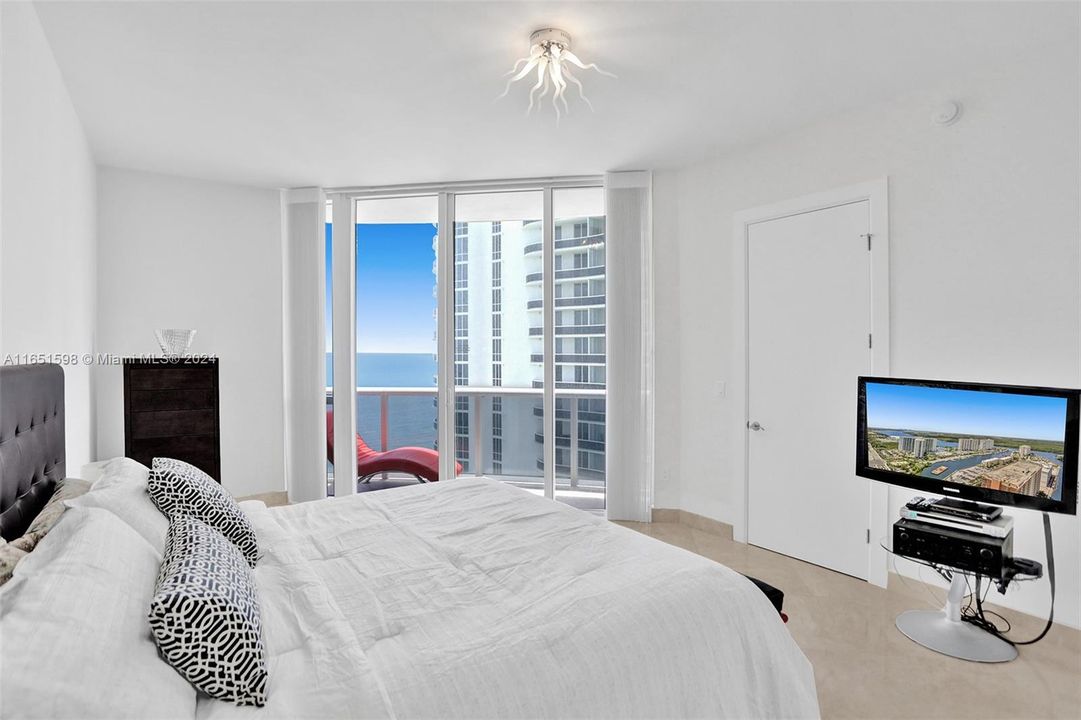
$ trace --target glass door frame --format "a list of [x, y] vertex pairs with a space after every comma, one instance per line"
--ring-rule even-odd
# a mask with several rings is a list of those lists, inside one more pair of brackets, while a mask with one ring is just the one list
[[[498, 180], [439, 184], [336, 188], [326, 191], [332, 205], [332, 269], [333, 379], [334, 397], [352, 397], [345, 412], [335, 403], [334, 428], [334, 485], [336, 497], [356, 493], [356, 370], [355, 366], [356, 340], [355, 272], [356, 254], [356, 204], [358, 200], [427, 196], [436, 196], [438, 200], [437, 237], [437, 413], [440, 478], [455, 477], [455, 438], [454, 415], [456, 391], [454, 381], [454, 252], [455, 202], [457, 195], [509, 191], [542, 191], [543, 197], [542, 261], [543, 265], [542, 299], [543, 311], [543, 477], [545, 498], [555, 498], [555, 431], [556, 427], [554, 262], [555, 254], [554, 236], [553, 191], [567, 188], [604, 187], [603, 175], [585, 176]], [[352, 468], [352, 472], [340, 472], [341, 467]]]

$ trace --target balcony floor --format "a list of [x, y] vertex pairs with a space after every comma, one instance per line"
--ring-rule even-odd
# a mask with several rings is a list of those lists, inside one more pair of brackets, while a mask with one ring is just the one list
[[[578, 509], [603, 515], [605, 510], [605, 496], [603, 492], [576, 490], [562, 490], [557, 487], [555, 493], [555, 499]], [[524, 487], [522, 488], [538, 496], [543, 496], [543, 488], [537, 487]]]

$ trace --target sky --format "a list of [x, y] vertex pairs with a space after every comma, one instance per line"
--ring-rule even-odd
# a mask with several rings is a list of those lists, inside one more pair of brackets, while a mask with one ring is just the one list
[[867, 418], [869, 426], [875, 428], [924, 430], [937, 432], [1062, 441], [1065, 435], [1066, 399], [1036, 396], [876, 383], [867, 382]]
[[[432, 314], [437, 304], [433, 292], [436, 278], [432, 271], [435, 258], [432, 242], [437, 227], [430, 223], [412, 224], [357, 224], [356, 282], [357, 288], [357, 353], [434, 353], [436, 346], [434, 339], [436, 324]], [[331, 285], [328, 281], [326, 299], [326, 351], [331, 351]], [[331, 253], [330, 249], [331, 225], [326, 223], [326, 277], [331, 278]]]

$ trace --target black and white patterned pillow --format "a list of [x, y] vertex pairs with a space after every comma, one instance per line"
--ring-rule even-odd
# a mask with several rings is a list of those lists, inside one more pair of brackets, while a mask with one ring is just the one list
[[243, 705], [264, 705], [266, 697], [267, 671], [261, 631], [260, 610], [252, 571], [237, 548], [215, 529], [193, 517], [177, 515], [171, 520], [165, 550], [148, 616], [152, 634], [162, 657], [197, 689], [213, 697]]
[[198, 518], [217, 530], [239, 548], [250, 565], [255, 567], [259, 554], [255, 531], [247, 517], [230, 494], [216, 481], [198, 468], [182, 461], [168, 458], [154, 458], [147, 485], [147, 491], [158, 509], [170, 520], [177, 515], [187, 515]]

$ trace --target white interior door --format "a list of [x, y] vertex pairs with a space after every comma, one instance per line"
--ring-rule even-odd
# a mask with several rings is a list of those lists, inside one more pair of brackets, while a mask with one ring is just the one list
[[869, 483], [853, 474], [857, 376], [871, 370], [871, 256], [867, 244], [870, 204], [867, 200], [757, 223], [748, 227], [748, 542], [866, 580], [868, 573], [867, 541], [870, 515]]

